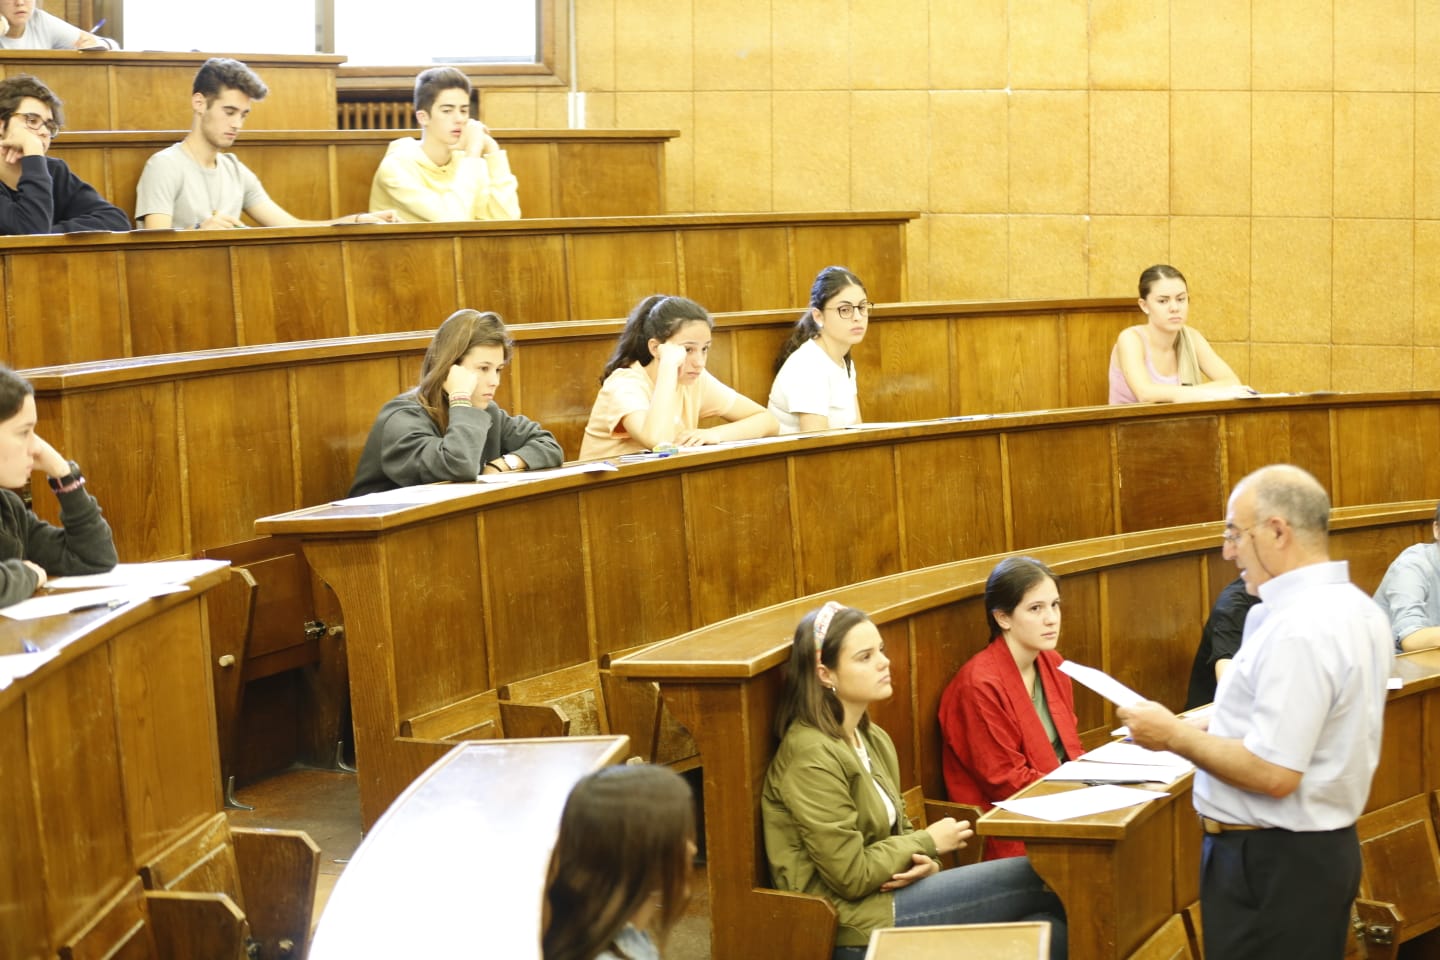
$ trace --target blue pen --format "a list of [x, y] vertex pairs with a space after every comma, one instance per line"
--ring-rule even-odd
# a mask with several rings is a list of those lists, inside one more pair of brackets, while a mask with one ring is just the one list
[[99, 30], [107, 23], [108, 18], [103, 18], [95, 24], [88, 32], [92, 34], [96, 33]]
[[40, 648], [33, 642], [29, 640], [24, 640], [22, 643], [22, 648], [25, 653], [36, 653], [40, 652]]

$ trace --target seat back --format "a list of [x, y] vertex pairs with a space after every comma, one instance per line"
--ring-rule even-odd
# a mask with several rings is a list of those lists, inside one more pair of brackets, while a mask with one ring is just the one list
[[133, 878], [78, 931], [59, 945], [58, 954], [61, 960], [159, 960], [149, 918], [144, 891], [139, 876]]
[[504, 735], [496, 690], [490, 690], [401, 721], [399, 735], [423, 740], [444, 740], [451, 741], [497, 739]]
[[[969, 822], [973, 827], [982, 812], [977, 806], [946, 801], [926, 800], [921, 787], [917, 785], [905, 791], [902, 796], [907, 818], [918, 828], [926, 827], [931, 823], [947, 817]], [[946, 868], [979, 862], [983, 854], [983, 840], [977, 835], [962, 848], [940, 857]]]
[[578, 664], [535, 677], [510, 683], [497, 688], [498, 700], [531, 705], [547, 705], [557, 707], [568, 721], [568, 734], [574, 736], [606, 735], [611, 732], [597, 661], [585, 661]]
[[1379, 947], [1391, 947], [1440, 926], [1440, 849], [1437, 845], [1435, 814], [1440, 798], [1440, 792], [1414, 796], [1363, 815], [1357, 823], [1363, 868], [1357, 909], [1372, 934], [1366, 938]]

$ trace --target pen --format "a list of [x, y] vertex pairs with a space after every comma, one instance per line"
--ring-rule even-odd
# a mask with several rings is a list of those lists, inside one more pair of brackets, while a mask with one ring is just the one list
[[108, 18], [102, 18], [93, 26], [91, 28], [88, 32], [93, 34], [105, 26]]
[[107, 610], [114, 610], [121, 606], [125, 605], [128, 601], [124, 599], [113, 599], [108, 601], [92, 603], [79, 606], [69, 609], [68, 613], [77, 613], [104, 609]]
[[36, 653], [40, 652], [40, 648], [32, 641], [28, 640], [24, 640], [22, 643], [23, 652], [30, 653]]

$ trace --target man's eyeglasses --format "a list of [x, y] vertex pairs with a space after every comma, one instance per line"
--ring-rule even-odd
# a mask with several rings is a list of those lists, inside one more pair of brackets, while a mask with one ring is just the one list
[[1226, 529], [1222, 535], [1222, 541], [1227, 544], [1231, 545], [1235, 545], [1246, 535], [1264, 522], [1262, 521], [1245, 528]]
[[60, 125], [54, 120], [32, 112], [20, 112], [13, 115], [22, 119], [26, 127], [30, 130], [38, 133], [42, 130], [46, 130], [52, 139], [59, 135]]
[[867, 301], [863, 301], [858, 304], [842, 303], [826, 309], [834, 309], [842, 319], [852, 319], [857, 311], [863, 315], [868, 317], [873, 306], [871, 302]]

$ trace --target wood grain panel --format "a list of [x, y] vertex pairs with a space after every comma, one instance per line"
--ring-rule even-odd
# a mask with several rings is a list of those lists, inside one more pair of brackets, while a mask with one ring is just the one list
[[332, 216], [342, 216], [352, 212], [368, 211], [373, 178], [388, 149], [388, 143], [353, 143], [337, 142], [330, 148], [333, 152], [336, 173], [334, 183], [335, 201]]
[[[1063, 383], [1053, 373], [1062, 367], [1061, 320], [1058, 316], [1042, 315], [966, 319], [957, 338], [957, 358], [953, 381], [958, 385], [959, 409], [960, 413], [991, 413], [1064, 407]], [[918, 355], [940, 358], [949, 356], [942, 345], [916, 344]]]
[[[334, 129], [337, 125], [335, 70], [320, 68], [316, 65], [267, 66], [255, 66], [269, 88], [269, 94], [263, 104], [257, 104], [246, 126], [255, 130], [279, 130]], [[180, 89], [189, 89], [189, 78]]]
[[1367, 812], [1427, 792], [1423, 738], [1415, 734], [1424, 729], [1424, 696], [1411, 696], [1390, 701], [1386, 706], [1382, 734], [1381, 761], [1375, 772], [1366, 804]]
[[196, 546], [220, 546], [252, 538], [254, 518], [297, 507], [292, 479], [294, 467], [291, 443], [289, 394], [286, 374], [282, 369], [187, 381], [182, 394], [184, 434], [186, 438], [192, 541]]
[[[663, 152], [649, 145], [590, 142], [570, 142], [555, 144], [556, 187], [559, 195], [559, 212], [555, 216], [575, 216], [580, 214], [571, 211], [586, 211], [585, 216], [621, 216], [637, 214], [659, 214], [664, 212]], [[526, 216], [543, 216], [547, 214], [525, 210]]]
[[[857, 225], [842, 232], [827, 226], [798, 226], [793, 229], [792, 242], [794, 254], [793, 270], [797, 292], [808, 289], [815, 276], [828, 265], [842, 265], [864, 280], [870, 299], [878, 304], [905, 300], [905, 262], [903, 225]], [[803, 303], [806, 298], [801, 296], [797, 301]]]
[[1350, 579], [1366, 592], [1373, 595], [1390, 564], [1405, 549], [1417, 543], [1434, 541], [1430, 523], [1421, 523], [1412, 527], [1400, 526], [1388, 526], [1374, 529], [1344, 530], [1332, 533], [1329, 543], [1331, 559], [1349, 561]]
[[124, 775], [123, 783], [132, 859], [143, 863], [223, 806], [207, 642], [198, 603], [180, 605], [154, 617], [143, 631], [130, 631], [115, 641], [112, 654], [117, 711], [126, 719], [118, 728]]
[[[138, 183], [146, 162], [154, 152], [148, 148], [142, 149], [119, 150], [109, 149], [105, 150], [104, 196], [128, 215], [134, 221], [137, 205], [137, 193]], [[97, 181], [89, 181], [99, 189]]]
[[[585, 491], [581, 499], [587, 535], [590, 588], [593, 599], [596, 646], [591, 657], [649, 642], [652, 637], [677, 635], [692, 626], [691, 586], [688, 582], [684, 517], [686, 513], [681, 477], [669, 477], [650, 484], [626, 484]], [[656, 569], [674, 571], [670, 577], [635, 577], [635, 560], [641, 555]]]
[[[99, 147], [82, 148], [74, 148], [57, 152], [53, 148], [46, 153], [51, 156], [64, 161], [74, 175], [89, 184], [106, 199], [119, 206], [108, 187], [106, 167], [106, 151]], [[133, 204], [129, 207], [120, 207], [128, 212], [133, 210]], [[133, 202], [133, 188], [131, 194]]]
[[[1059, 651], [1067, 659], [1091, 666], [1106, 663], [1102, 625], [1101, 574], [1092, 572], [1059, 575], [1062, 610], [1062, 622]], [[1077, 726], [1083, 737], [1087, 732], [1104, 737], [1111, 727], [1112, 711], [1101, 697], [1078, 684], [1073, 684]], [[1129, 637], [1122, 634], [1121, 638], [1125, 643], [1124, 649], [1129, 650]]]
[[767, 404], [774, 377], [774, 361], [781, 346], [788, 336], [788, 330], [773, 328], [750, 329], [736, 328], [730, 334], [732, 361], [737, 373], [729, 383], [734, 388], [762, 405]]
[[[733, 386], [735, 379], [735, 357], [732, 345], [732, 335], [724, 329], [715, 329], [706, 362], [706, 369], [724, 384]], [[763, 407], [767, 401], [768, 394], [763, 394], [757, 400]], [[715, 424], [724, 423], [723, 418], [712, 418]]]
[[[553, 143], [501, 143], [508, 156], [511, 170], [518, 180], [517, 193], [523, 218], [545, 218], [566, 216], [558, 198], [559, 184], [554, 181], [557, 175], [554, 162], [555, 152]], [[577, 171], [577, 176], [585, 175]]]
[[[252, 245], [236, 248], [233, 254], [239, 278], [240, 309], [246, 343], [268, 343], [322, 338], [333, 335], [332, 326], [338, 318], [346, 316], [349, 292], [340, 245], [333, 243], [302, 243], [298, 244]], [[364, 302], [356, 300], [357, 314]]]
[[1274, 463], [1291, 463], [1310, 471], [1329, 489], [1332, 483], [1329, 413], [1323, 410], [1292, 410], [1268, 412], [1231, 412], [1224, 415], [1222, 430], [1227, 453], [1226, 474], [1224, 481], [1226, 496], [1249, 473]]
[[[915, 728], [915, 703], [903, 693], [913, 689], [913, 672], [911, 666], [910, 638], [908, 625], [903, 622], [893, 622], [879, 627], [886, 654], [889, 660], [894, 694], [887, 700], [872, 705], [870, 711], [873, 720], [887, 731], [909, 731]], [[902, 735], [893, 738], [896, 749], [899, 768], [904, 782], [914, 782], [914, 772], [920, 765], [917, 755], [919, 748], [914, 737]], [[926, 719], [936, 716], [932, 712]]]
[[864, 402], [861, 408], [862, 418], [873, 423], [936, 418], [964, 413], [994, 411], [954, 406], [956, 371], [951, 369], [948, 324], [936, 322], [896, 320], [872, 325], [867, 332], [866, 339], [852, 351], [857, 367], [857, 380]]
[[[919, 763], [919, 770], [902, 769], [902, 780], [921, 784], [926, 798], [948, 798], [939, 761], [942, 754], [942, 736], [938, 721], [939, 703], [945, 687], [956, 671], [989, 642], [983, 598], [971, 598], [965, 601], [924, 610], [907, 619], [914, 651], [911, 680], [923, 677], [933, 678], [933, 682], [914, 683], [915, 715], [914, 739], [917, 757], [936, 759]], [[908, 691], [896, 686], [896, 696], [905, 696]], [[887, 727], [887, 731], [897, 735], [902, 728]]]
[[[173, 129], [187, 126], [191, 115], [189, 95], [198, 65], [181, 65], [153, 64], [142, 70], [118, 69], [112, 71], [110, 79], [114, 99], [111, 109], [112, 115], [99, 125], [76, 128], [103, 130]], [[265, 126], [259, 116], [265, 112], [265, 104], [256, 104], [257, 108], [245, 123], [253, 129]], [[150, 118], [163, 118], [163, 122], [156, 124], [145, 121]]]
[[296, 404], [293, 412], [299, 439], [300, 503], [313, 504], [345, 497], [354, 478], [359, 455], [382, 403], [406, 389], [411, 382], [401, 380], [399, 363], [392, 357], [341, 364], [299, 366], [294, 369]]
[[1106, 626], [1111, 644], [1103, 668], [1131, 688], [1177, 711], [1184, 705], [1191, 662], [1211, 603], [1200, 588], [1200, 557], [1176, 557], [1126, 567], [1124, 576], [1106, 575], [1104, 582], [1108, 603]]
[[523, 368], [517, 377], [521, 402], [516, 406], [554, 434], [568, 458], [578, 458], [585, 426], [599, 391], [601, 372], [615, 344], [611, 339], [588, 338], [567, 343], [531, 341], [517, 347], [515, 365]]
[[681, 294], [676, 231], [666, 230], [627, 233], [575, 234], [571, 241], [571, 305], [569, 319], [624, 317], [639, 300], [654, 294]]
[[[400, 330], [433, 330], [460, 306], [453, 240], [447, 237], [400, 238], [391, 237], [383, 240], [352, 240], [347, 242], [348, 280], [355, 311], [355, 332], [361, 334]], [[337, 331], [327, 336], [346, 335]]]
[[[401, 531], [384, 547], [388, 565], [387, 590], [389, 627], [393, 638], [394, 704], [400, 718], [411, 717], [497, 686], [489, 674], [490, 654], [486, 629], [487, 618], [482, 591], [482, 567], [474, 518], [458, 517]], [[423, 566], [425, 573], [417, 575], [413, 564], [402, 560], [410, 552], [435, 559]], [[526, 551], [507, 551], [506, 562], [497, 565], [509, 570], [525, 556]], [[463, 619], [436, 617], [435, 611], [466, 611]], [[346, 605], [346, 620], [349, 625], [349, 609]]]
[[1110, 354], [1121, 331], [1143, 319], [1138, 310], [1095, 312], [1079, 311], [1067, 314], [1063, 324], [1067, 362], [1063, 370], [1064, 406], [1104, 405], [1108, 403], [1108, 375]]
[[[1440, 457], [1434, 456], [1431, 449], [1436, 437], [1440, 437], [1440, 406], [1425, 404], [1401, 404], [1335, 411], [1334, 420], [1337, 451], [1338, 478], [1330, 492], [1334, 505], [1341, 505], [1432, 498], [1440, 488]], [[1386, 469], [1373, 469], [1379, 463], [1386, 464]]]
[[[239, 343], [232, 286], [230, 251], [223, 247], [195, 246], [127, 251], [124, 256], [133, 355], [140, 356], [233, 346]], [[258, 276], [254, 278], [257, 285], [263, 282]]]
[[1013, 521], [1013, 549], [1023, 549], [1039, 545], [1107, 535], [1116, 532], [1112, 495], [1113, 481], [1109, 459], [1110, 431], [1106, 426], [1094, 426], [1019, 432], [1006, 436], [1006, 451], [1008, 457]]
[[[328, 220], [340, 214], [331, 212], [331, 172], [327, 163], [296, 163], [288, 146], [257, 143], [246, 144], [242, 138], [239, 142], [243, 149], [242, 160], [258, 178], [273, 201], [297, 218], [312, 220]], [[363, 206], [342, 212], [351, 213], [367, 208]]]
[[747, 227], [740, 229], [718, 229], [682, 232], [681, 239], [683, 248], [685, 295], [713, 312], [775, 308], [788, 303], [803, 303], [806, 299], [791, 282], [786, 231], [783, 227], [767, 228]]
[[0, 846], [0, 956], [22, 958], [40, 957], [46, 955], [47, 929], [43, 878], [33, 875], [33, 866], [41, 861], [40, 842], [30, 770], [25, 724], [26, 714], [23, 701], [17, 697], [0, 712], [0, 835], [6, 839]]
[[897, 447], [901, 504], [905, 545], [905, 570], [972, 557], [1003, 552], [1006, 548], [1004, 489], [999, 437], [990, 435], [908, 443]]
[[88, 488], [99, 500], [111, 526], [119, 556], [123, 562], [139, 562], [183, 555], [190, 551], [185, 535], [185, 502], [176, 385], [172, 383], [139, 384], [119, 389], [77, 393], [64, 399], [64, 434], [50, 436], [65, 454], [83, 465]]
[[[684, 479], [687, 535], [694, 574], [693, 592], [696, 624], [710, 623], [749, 610], [757, 609], [796, 596], [796, 570], [792, 537], [790, 497], [786, 461], [778, 458], [738, 464], [726, 468], [694, 471]], [[736, 489], [746, 491], [743, 509], [734, 509]]]
[[486, 513], [482, 520], [482, 542], [486, 558], [504, 558], [503, 563], [490, 559], [485, 565], [486, 595], [492, 599], [488, 620], [493, 630], [490, 643], [491, 681], [494, 686], [534, 676], [593, 657], [584, 626], [586, 621], [584, 556], [573, 548], [580, 535], [581, 518], [578, 498], [572, 494], [514, 503]]
[[[1117, 424], [1116, 432], [1121, 531], [1206, 522], [1222, 518], [1227, 491], [1222, 488], [1219, 417], [1210, 416]], [[1184, 483], [1173, 482], [1183, 476]]]
[[[107, 130], [115, 128], [112, 113], [112, 99], [107, 90], [111, 70], [107, 65], [83, 62], [66, 64], [52, 61], [43, 64], [43, 71], [34, 66], [15, 64], [4, 71], [10, 76], [22, 73], [37, 75], [63, 102], [64, 123], [67, 130]], [[190, 80], [186, 79], [179, 90], [190, 90]], [[186, 106], [183, 101], [175, 106]], [[6, 54], [8, 60], [14, 54]]]
[[44, 873], [30, 880], [43, 886], [49, 909], [49, 936], [54, 943], [72, 931], [114, 891], [114, 879], [134, 870], [127, 851], [119, 750], [116, 740], [116, 708], [112, 689], [108, 649], [102, 646], [85, 652], [27, 694], [27, 719]]
[[563, 237], [551, 234], [542, 236], [501, 236], [464, 238], [460, 244], [465, 305], [481, 310], [494, 310], [508, 323], [556, 322], [581, 318], [570, 316], [567, 302], [565, 245]]
[[794, 476], [794, 512], [801, 535], [801, 593], [813, 593], [900, 571], [897, 489], [892, 451], [883, 446], [836, 452], [815, 452], [796, 465]]
[[125, 356], [120, 256], [115, 251], [87, 252], [54, 250], [42, 253], [12, 253], [8, 258], [5, 280], [6, 306], [10, 319], [10, 355], [16, 366], [37, 366]]

